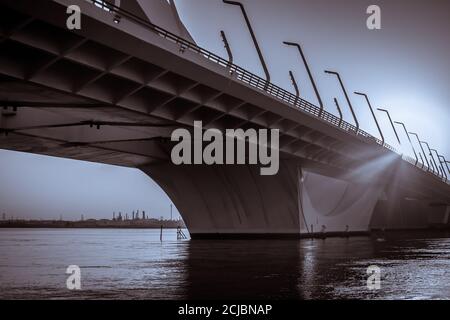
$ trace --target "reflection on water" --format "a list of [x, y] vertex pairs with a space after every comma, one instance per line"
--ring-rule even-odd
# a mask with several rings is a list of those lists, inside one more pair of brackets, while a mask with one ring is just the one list
[[[210, 299], [233, 298], [290, 299], [450, 299], [450, 238], [419, 235], [406, 237], [392, 236], [382, 242], [366, 237], [305, 240], [260, 240], [202, 241], [176, 240], [176, 230], [165, 230], [162, 244], [159, 240], [159, 230], [89, 229], [2, 229], [0, 233], [0, 298], [21, 299], [25, 298], [158, 299]], [[66, 268], [70, 265], [77, 265], [81, 267], [82, 290], [76, 292], [66, 289]], [[366, 270], [369, 265], [378, 265], [381, 269], [381, 290], [371, 291], [366, 288]]]

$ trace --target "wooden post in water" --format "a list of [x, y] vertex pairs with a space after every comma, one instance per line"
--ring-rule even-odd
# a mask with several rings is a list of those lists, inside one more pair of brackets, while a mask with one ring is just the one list
[[163, 225], [161, 225], [160, 230], [160, 240], [162, 243], [162, 235], [163, 229]]

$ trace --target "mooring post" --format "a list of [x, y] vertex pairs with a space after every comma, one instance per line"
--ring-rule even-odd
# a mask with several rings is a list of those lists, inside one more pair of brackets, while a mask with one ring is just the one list
[[160, 230], [160, 240], [162, 243], [162, 235], [163, 229], [163, 225], [161, 225]]

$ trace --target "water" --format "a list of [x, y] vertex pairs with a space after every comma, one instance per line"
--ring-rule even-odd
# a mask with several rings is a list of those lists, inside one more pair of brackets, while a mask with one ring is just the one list
[[[176, 240], [176, 230], [165, 230], [162, 244], [159, 240], [159, 230], [125, 229], [0, 229], [0, 299], [66, 299], [71, 298], [94, 299], [214, 299], [230, 298], [285, 299], [450, 299], [450, 238], [419, 235], [406, 237], [390, 236], [384, 243], [368, 237], [291, 240], [260, 240], [202, 241]], [[66, 268], [70, 265], [78, 265], [81, 269], [81, 291], [71, 291], [66, 288]], [[381, 269], [381, 290], [372, 291], [366, 287], [368, 265], [378, 265]]]

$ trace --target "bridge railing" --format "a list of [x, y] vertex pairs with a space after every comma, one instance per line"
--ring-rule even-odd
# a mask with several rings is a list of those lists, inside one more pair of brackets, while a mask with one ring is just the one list
[[[394, 152], [399, 153], [395, 148], [377, 138], [349, 123], [339, 118], [333, 114], [316, 106], [311, 103], [243, 68], [229, 61], [210, 51], [200, 47], [194, 43], [180, 37], [175, 34], [139, 17], [134, 14], [114, 5], [107, 1], [103, 0], [86, 0], [100, 9], [104, 10], [116, 16], [117, 21], [117, 16], [121, 18], [126, 18], [138, 24], [147, 28], [161, 37], [178, 45], [181, 53], [188, 50], [201, 55], [205, 58], [226, 68], [231, 75], [235, 75], [236, 79], [264, 92], [284, 102], [320, 119], [341, 129], [351, 134], [364, 137], [366, 141], [378, 144]], [[416, 161], [402, 154], [403, 159], [413, 164], [417, 167], [432, 174], [442, 180], [441, 176], [414, 164]]]
[[[450, 180], [448, 179], [444, 176], [442, 176], [435, 172], [424, 164], [422, 164], [409, 156], [403, 155], [402, 154], [402, 158], [406, 161], [414, 165], [418, 168], [425, 172], [432, 174], [437, 177], [444, 182], [449, 183], [450, 185]], [[416, 163], [417, 161], [417, 165]]]

